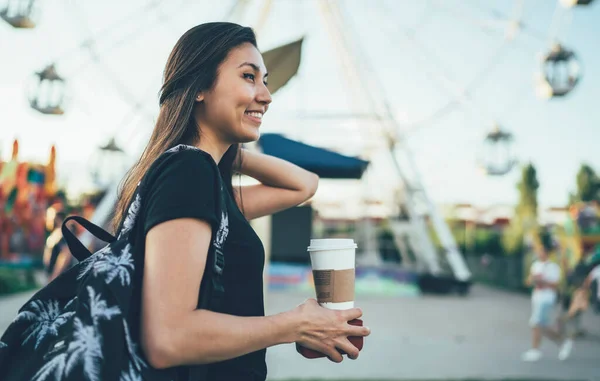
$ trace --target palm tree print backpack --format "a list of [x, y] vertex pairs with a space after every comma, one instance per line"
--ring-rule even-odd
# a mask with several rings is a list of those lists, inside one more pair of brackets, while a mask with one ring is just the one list
[[[19, 311], [16, 317], [0, 339], [0, 381], [82, 381], [135, 381], [140, 380], [163, 381], [179, 381], [202, 380], [206, 374], [207, 366], [193, 366], [156, 370], [149, 365], [140, 349], [140, 345], [132, 337], [130, 327], [139, 327], [138, 322], [129, 321], [129, 312], [133, 302], [133, 289], [142, 285], [135, 283], [143, 270], [143, 258], [135, 254], [132, 232], [144, 199], [144, 179], [139, 184], [117, 238], [81, 217], [73, 216], [66, 219], [62, 226], [63, 234], [72, 253], [80, 262], [37, 292]], [[228, 231], [223, 184], [218, 174], [218, 179], [220, 228], [214, 231], [201, 288], [199, 308], [218, 310], [224, 291], [222, 284], [224, 257], [222, 250]], [[65, 225], [71, 220], [80, 224], [92, 234], [107, 243], [105, 247], [92, 254]], [[182, 150], [191, 149], [196, 147], [180, 145], [165, 152], [154, 164], [167, 155], [173, 155]]]

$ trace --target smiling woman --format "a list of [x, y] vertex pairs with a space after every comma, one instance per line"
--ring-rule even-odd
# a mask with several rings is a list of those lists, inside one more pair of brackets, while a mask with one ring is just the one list
[[[139, 317], [131, 331], [133, 341], [139, 342], [150, 365], [162, 369], [177, 368], [178, 379], [241, 380], [264, 380], [266, 376], [265, 349], [270, 346], [295, 342], [324, 353], [334, 362], [342, 362], [341, 350], [354, 359], [359, 351], [348, 341], [347, 336], [367, 336], [369, 328], [351, 326], [347, 322], [361, 316], [361, 310], [330, 311], [309, 300], [287, 312], [265, 317], [262, 278], [265, 259], [263, 245], [247, 220], [271, 214], [300, 204], [316, 193], [318, 176], [286, 161], [267, 155], [240, 149], [240, 144], [257, 140], [260, 135], [260, 126], [272, 100], [267, 84], [268, 73], [251, 29], [230, 23], [207, 23], [193, 28], [184, 34], [176, 44], [167, 62], [160, 100], [160, 113], [150, 140], [139, 161], [130, 171], [124, 182], [114, 223], [131, 229], [138, 255], [144, 258], [143, 276], [131, 316]], [[216, 242], [224, 254], [223, 293], [219, 309], [206, 309], [204, 288], [211, 279], [212, 266], [206, 265], [211, 242]], [[144, 181], [145, 199], [141, 200], [135, 226], [123, 222], [142, 177]], [[259, 184], [233, 188], [231, 181], [234, 170], [255, 179]], [[221, 197], [226, 205], [222, 215], [217, 205]], [[166, 151], [175, 152], [165, 160], [157, 159]], [[224, 187], [218, 187], [223, 178]]]
[[[272, 100], [267, 85], [267, 72], [252, 29], [231, 23], [216, 22], [199, 25], [189, 30], [178, 40], [167, 61], [160, 98], [160, 110], [153, 132], [141, 157], [124, 179], [114, 219], [117, 238], [81, 217], [69, 217], [109, 244], [93, 255], [62, 226], [71, 251], [80, 263], [48, 285], [21, 309], [22, 313], [0, 338], [0, 379], [5, 380], [33, 379], [43, 381], [50, 374], [94, 380], [141, 379], [153, 381], [246, 380], [265, 380], [267, 375], [265, 356], [267, 347], [294, 342], [327, 355], [331, 361], [342, 362], [342, 353], [355, 360], [360, 352], [347, 337], [368, 335], [370, 329], [347, 324], [362, 315], [360, 308], [338, 311], [325, 309], [312, 298], [286, 312], [265, 317], [263, 294], [264, 247], [248, 220], [299, 205], [314, 195], [318, 184], [318, 176], [286, 161], [268, 155], [240, 150], [241, 143], [257, 140], [262, 119]], [[231, 181], [234, 170], [253, 178], [259, 184], [234, 188]], [[10, 358], [31, 359], [34, 352], [39, 360], [25, 367]], [[79, 290], [68, 295], [56, 290]]]
[[219, 74], [213, 87], [207, 91], [200, 92], [196, 97], [197, 106], [194, 111], [195, 119], [202, 131], [204, 140], [209, 132], [214, 142], [215, 137], [228, 144], [234, 144], [254, 141], [259, 138], [259, 128], [261, 124], [263, 114], [267, 111], [272, 99], [267, 87], [266, 78], [267, 74], [261, 55], [252, 43], [244, 43], [230, 52], [227, 58], [219, 68]]
[[[10, 381], [28, 379], [43, 381], [51, 374], [64, 379], [178, 381], [222, 380], [265, 380], [267, 375], [265, 356], [267, 347], [294, 342], [327, 355], [331, 361], [342, 362], [342, 353], [355, 360], [360, 352], [347, 337], [369, 335], [369, 328], [347, 324], [363, 315], [359, 308], [340, 311], [325, 309], [312, 298], [286, 312], [265, 317], [263, 294], [264, 247], [248, 220], [293, 207], [312, 197], [318, 187], [318, 176], [281, 159], [239, 149], [240, 144], [258, 139], [262, 118], [272, 100], [266, 85], [267, 72], [252, 30], [234, 23], [207, 23], [192, 28], [180, 38], [169, 57], [164, 73], [158, 120], [143, 154], [124, 180], [114, 219], [117, 238], [81, 217], [69, 217], [109, 244], [92, 255], [63, 224], [62, 232], [74, 256], [81, 261], [75, 268], [56, 278], [21, 308], [17, 318], [0, 338], [0, 379]], [[256, 185], [232, 188], [233, 170], [258, 180]], [[28, 359], [26, 365], [13, 359]]]

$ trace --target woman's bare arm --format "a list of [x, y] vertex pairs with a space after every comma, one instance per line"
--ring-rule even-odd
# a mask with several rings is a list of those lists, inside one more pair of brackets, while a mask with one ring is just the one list
[[248, 220], [275, 213], [303, 203], [314, 195], [317, 189], [319, 180], [318, 176], [282, 159], [256, 152], [242, 150], [242, 164], [238, 171], [257, 180], [261, 184], [239, 187], [235, 199]]
[[290, 311], [268, 317], [240, 317], [196, 309], [199, 291], [211, 237], [211, 226], [206, 222], [193, 219], [177, 219], [160, 224], [152, 228], [147, 234], [142, 299], [141, 334], [143, 349], [152, 366], [159, 368], [190, 364], [210, 363], [233, 358], [261, 349], [283, 343], [300, 342], [307, 347], [321, 351], [337, 362], [343, 360], [335, 348], [339, 348], [356, 358], [359, 352], [347, 341], [346, 336], [366, 336], [369, 332], [368, 328], [351, 326], [346, 322], [360, 316], [362, 312], [358, 309], [343, 311], [331, 311], [321, 307], [314, 301], [307, 302]]

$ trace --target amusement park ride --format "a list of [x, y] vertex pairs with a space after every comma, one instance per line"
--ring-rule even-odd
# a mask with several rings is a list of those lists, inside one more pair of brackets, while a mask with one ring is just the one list
[[[409, 243], [416, 255], [415, 270], [436, 277], [453, 279], [455, 291], [468, 292], [471, 274], [447, 225], [429, 197], [404, 136], [405, 127], [397, 120], [376, 76], [351, 74], [363, 72], [372, 73], [367, 57], [357, 40], [350, 35], [354, 29], [348, 25], [348, 19], [338, 1], [319, 1], [321, 14], [330, 37], [336, 46], [341, 71], [347, 75], [351, 92], [367, 99], [378, 126], [378, 134], [386, 141], [389, 157], [394, 165], [401, 188], [399, 203], [406, 214], [407, 219], [394, 216], [390, 220], [397, 244], [403, 247]], [[560, 98], [569, 94], [581, 80], [580, 64], [576, 54], [567, 47], [557, 42], [556, 33], [551, 32], [549, 38], [549, 51], [541, 57], [539, 74], [536, 80], [536, 93], [544, 98]], [[45, 115], [61, 115], [68, 111], [63, 106], [66, 90], [66, 76], [59, 74], [55, 62], [38, 71], [31, 86], [30, 101], [31, 108]], [[507, 130], [491, 120], [494, 126], [484, 139], [479, 165], [488, 176], [503, 176], [510, 172], [518, 162], [513, 149], [514, 136]], [[297, 71], [301, 61], [302, 39], [263, 53], [265, 62], [270, 72], [270, 82], [277, 81], [275, 91], [284, 86]], [[4, 8], [0, 10], [0, 17], [15, 28], [34, 28], [37, 15], [36, 0], [9, 0]], [[103, 225], [115, 202], [116, 192], [108, 192], [98, 208], [92, 222]], [[501, 24], [502, 28], [513, 28], [513, 33], [507, 35], [507, 43], [524, 28], [520, 13], [525, 0], [515, 0], [517, 15]], [[571, 7], [589, 5], [593, 0], [559, 0], [552, 25], [556, 31], [561, 12], [569, 12]], [[457, 97], [451, 102], [460, 106], [473, 106], [470, 94], [447, 78], [438, 78], [452, 87]], [[238, 21], [251, 0], [238, 0], [227, 16], [229, 21]], [[103, 156], [123, 153], [113, 139], [101, 149]], [[269, 11], [272, 0], [265, 0], [260, 19], [254, 27], [259, 33]], [[443, 249], [439, 254], [429, 235], [427, 220], [431, 223]], [[289, 61], [281, 71], [269, 62], [281, 61], [282, 57]], [[81, 49], [87, 48], [89, 44], [82, 44]], [[600, 237], [600, 232], [593, 236]]]

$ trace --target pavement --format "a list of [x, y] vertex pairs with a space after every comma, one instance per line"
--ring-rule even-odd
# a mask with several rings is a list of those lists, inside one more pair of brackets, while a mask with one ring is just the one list
[[[356, 301], [356, 306], [363, 308], [363, 321], [372, 331], [359, 358], [355, 361], [346, 359], [340, 364], [331, 363], [326, 359], [307, 360], [298, 355], [291, 344], [268, 349], [269, 379], [280, 380], [294, 378], [308, 379], [320, 377], [330, 379], [387, 379], [406, 380], [429, 379], [484, 379], [531, 378], [549, 380], [600, 380], [600, 317], [588, 311], [584, 317], [583, 327], [589, 331], [589, 337], [576, 342], [571, 358], [565, 361], [558, 361], [558, 347], [547, 340], [541, 344], [545, 357], [537, 363], [525, 363], [520, 360], [521, 353], [530, 347], [530, 330], [528, 326], [530, 302], [527, 296], [505, 292], [481, 286], [475, 286], [467, 297], [453, 296], [424, 296], [415, 298], [363, 297]], [[267, 313], [271, 314], [292, 308], [311, 295], [303, 295], [299, 293], [272, 292], [267, 295]]]
[[[576, 342], [571, 358], [565, 361], [557, 360], [558, 347], [546, 340], [541, 346], [545, 356], [537, 363], [523, 363], [519, 355], [530, 346], [530, 331], [527, 324], [531, 305], [527, 296], [497, 290], [477, 285], [467, 297], [453, 296], [390, 297], [359, 296], [355, 304], [363, 309], [363, 319], [372, 331], [359, 358], [355, 361], [346, 359], [339, 365], [324, 359], [307, 360], [297, 354], [293, 345], [284, 345], [271, 348], [267, 351], [270, 380], [301, 379], [355, 379], [432, 380], [465, 379], [494, 380], [512, 378], [546, 380], [600, 380], [600, 316], [588, 311], [584, 317], [583, 326], [589, 334]], [[312, 296], [302, 292], [271, 291], [266, 294], [266, 313], [273, 314], [290, 309]], [[0, 333], [12, 321], [18, 309], [33, 293], [25, 293], [0, 299]]]

